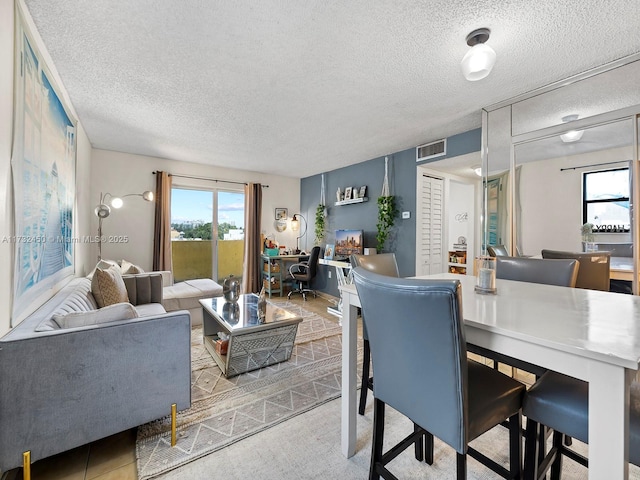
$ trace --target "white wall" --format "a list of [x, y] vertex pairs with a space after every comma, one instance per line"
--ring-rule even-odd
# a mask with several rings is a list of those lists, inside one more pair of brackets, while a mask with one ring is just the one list
[[[97, 149], [93, 149], [91, 157], [91, 210], [99, 203], [100, 193], [108, 192], [116, 196], [132, 193], [141, 193], [146, 190], [155, 191], [156, 178], [152, 171], [166, 171], [170, 173], [228, 180], [242, 182], [257, 182], [270, 187], [263, 189], [262, 228], [264, 234], [273, 234], [278, 242], [287, 246], [295, 245], [295, 236], [289, 227], [285, 232], [277, 233], [275, 227], [275, 207], [289, 208], [289, 216], [299, 211], [300, 185], [299, 179], [226, 168], [215, 167], [199, 164]], [[120, 210], [112, 210], [111, 215], [103, 221], [103, 236], [128, 236], [129, 243], [108, 243], [102, 245], [102, 258], [117, 260], [125, 259], [140, 266], [146, 270], [151, 270], [153, 258], [154, 205], [137, 197], [128, 197]], [[174, 177], [173, 186], [212, 188], [237, 187], [243, 186]], [[95, 215], [91, 215], [91, 235], [97, 235], [98, 221]], [[94, 243], [91, 247], [91, 259], [95, 265], [98, 249]]]
[[[11, 243], [1, 240], [12, 235], [13, 229], [12, 219], [13, 211], [10, 162], [13, 131], [14, 35], [14, 5], [12, 0], [0, 0], [0, 199], [4, 200], [0, 212], [0, 336], [7, 332], [11, 327], [13, 255]], [[78, 122], [77, 137], [77, 206], [75, 214], [75, 237], [89, 234], [88, 226], [89, 214], [85, 200], [88, 196], [90, 143], [81, 125]], [[49, 69], [58, 87], [59, 93], [64, 99], [73, 116], [77, 117], [54, 65], [29, 15], [25, 13], [25, 20], [32, 34], [36, 46]], [[75, 254], [76, 275], [83, 275], [88, 261], [88, 249], [83, 245], [78, 245]], [[34, 310], [41, 303], [54, 294], [61, 287], [60, 283], [44, 294], [30, 309]]]
[[474, 183], [467, 183], [467, 181], [458, 181], [450, 179], [449, 182], [449, 188], [447, 198], [448, 203], [447, 207], [448, 223], [447, 239], [448, 239], [447, 250], [454, 250], [453, 245], [458, 242], [458, 237], [465, 236], [467, 243], [467, 274], [473, 275], [473, 266], [472, 262], [475, 256], [475, 246], [476, 242], [475, 235], [476, 187], [477, 181]]
[[[611, 162], [623, 159], [630, 159], [629, 149], [614, 149], [522, 164], [519, 192], [522, 212], [521, 232], [522, 236], [520, 243], [523, 255], [540, 255], [541, 249], [550, 249], [568, 251], [581, 251], [582, 199], [582, 173], [590, 171], [620, 167], [628, 164], [615, 164], [596, 167], [561, 171], [559, 169]], [[596, 241], [605, 242], [631, 242], [630, 234], [596, 234]]]

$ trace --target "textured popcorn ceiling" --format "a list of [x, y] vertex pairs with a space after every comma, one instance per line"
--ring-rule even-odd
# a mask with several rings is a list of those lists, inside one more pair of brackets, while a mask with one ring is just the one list
[[[196, 1], [154, 0], [25, 0], [93, 146], [98, 148], [298, 177], [308, 176], [395, 152], [481, 126], [480, 108], [640, 51], [640, 0], [447, 0], [415, 1], [389, 0], [260, 0]], [[464, 43], [467, 33], [481, 26], [492, 30], [489, 43], [497, 53], [497, 64], [489, 77], [476, 83], [464, 80], [459, 63], [469, 47]]]

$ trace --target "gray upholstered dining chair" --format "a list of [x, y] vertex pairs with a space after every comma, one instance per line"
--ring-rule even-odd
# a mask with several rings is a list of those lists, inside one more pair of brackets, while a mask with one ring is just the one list
[[[351, 254], [350, 261], [352, 268], [361, 267], [379, 274], [398, 278], [399, 274], [396, 258], [394, 253], [383, 253], [381, 254], [371, 255]], [[373, 379], [370, 375], [370, 346], [366, 329], [363, 323], [363, 365], [361, 379], [361, 384], [359, 406], [358, 411], [360, 415], [364, 415], [368, 390], [373, 388]]]
[[508, 256], [510, 255], [505, 245], [490, 245], [488, 246], [487, 247], [487, 252], [491, 257]]
[[[568, 448], [563, 442], [563, 436], [568, 435], [588, 444], [588, 383], [556, 372], [548, 371], [526, 393], [523, 406], [523, 413], [527, 418], [525, 448], [525, 479], [541, 479], [551, 467], [551, 480], [559, 480], [562, 466], [562, 455], [566, 456], [583, 465], [588, 466], [587, 458]], [[631, 387], [631, 395], [629, 417], [629, 460], [632, 464], [640, 466], [640, 384], [634, 382]], [[551, 450], [541, 461], [539, 451], [540, 439], [546, 436], [543, 426], [554, 430]]]
[[[370, 478], [376, 480], [382, 475], [386, 478], [394, 478], [385, 465], [402, 451], [423, 438], [424, 433], [431, 433], [457, 451], [457, 479], [466, 478], [467, 453], [505, 478], [520, 478], [522, 463], [520, 407], [525, 387], [515, 380], [479, 363], [468, 360], [462, 312], [461, 287], [459, 280], [435, 280], [390, 278], [356, 267], [353, 275], [368, 332], [375, 375], [373, 389], [374, 399], [374, 421]], [[470, 447], [468, 443], [509, 417], [509, 470]], [[386, 404], [412, 420], [418, 427], [400, 443], [383, 455], [384, 415]], [[389, 320], [400, 316], [402, 320], [401, 324]]]
[[576, 288], [609, 291], [610, 287], [610, 261], [611, 253], [606, 251], [592, 252], [571, 252], [542, 249], [542, 255], [543, 259], [575, 259], [580, 262], [580, 266], [576, 283]]
[[580, 265], [577, 260], [565, 259], [541, 259], [526, 257], [496, 257], [496, 277], [501, 279], [570, 287], [575, 287]]

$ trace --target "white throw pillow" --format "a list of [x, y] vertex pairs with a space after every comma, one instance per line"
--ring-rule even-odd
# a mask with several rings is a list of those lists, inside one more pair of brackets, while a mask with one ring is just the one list
[[97, 266], [91, 281], [91, 290], [94, 297], [99, 308], [118, 303], [129, 302], [129, 299], [125, 284], [120, 273], [120, 269], [113, 267], [103, 270]]
[[122, 275], [129, 274], [135, 274], [144, 273], [144, 270], [140, 267], [127, 261], [123, 259], [120, 263], [120, 267]]
[[53, 316], [53, 320], [62, 328], [72, 328], [85, 326], [130, 319], [137, 318], [138, 314], [134, 306], [129, 303], [117, 303], [97, 310], [82, 312], [73, 312], [62, 315], [57, 314]]
[[87, 276], [87, 278], [92, 279], [95, 273], [96, 268], [100, 268], [103, 270], [105, 270], [112, 267], [118, 270], [121, 274], [123, 273], [120, 266], [116, 261], [108, 260], [101, 259], [94, 268]]

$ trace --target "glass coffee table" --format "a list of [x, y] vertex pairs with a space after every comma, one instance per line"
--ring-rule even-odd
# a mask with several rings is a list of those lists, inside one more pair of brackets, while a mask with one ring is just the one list
[[[226, 377], [230, 377], [280, 362], [288, 360], [291, 355], [299, 323], [302, 321], [302, 317], [267, 302], [266, 316], [262, 322], [258, 317], [257, 312], [258, 294], [245, 294], [240, 296], [237, 302], [228, 302], [222, 297], [199, 300], [203, 308], [203, 343]], [[220, 338], [220, 332], [229, 336], [226, 342]]]

